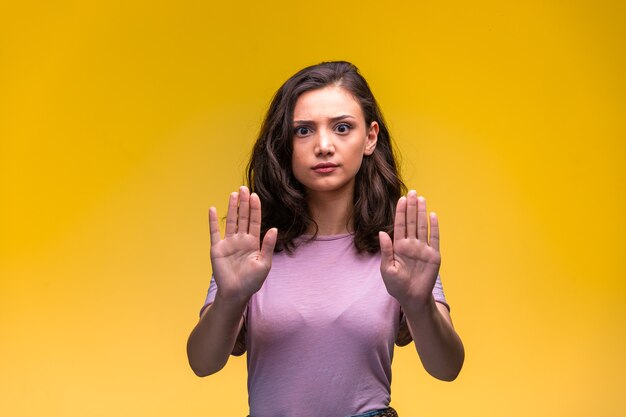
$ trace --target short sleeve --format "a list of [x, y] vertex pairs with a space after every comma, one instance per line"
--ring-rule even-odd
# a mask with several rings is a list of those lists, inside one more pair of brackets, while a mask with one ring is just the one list
[[432, 292], [436, 302], [438, 302], [444, 304], [448, 310], [449, 311], [450, 311], [450, 307], [448, 303], [447, 302], [443, 289], [442, 283], [439, 275], [438, 275]]
[[217, 285], [213, 276], [211, 276], [209, 287], [206, 298], [204, 304], [200, 310], [199, 316], [201, 317], [204, 311], [214, 300], [216, 295], [217, 289]]
[[[408, 344], [412, 341], [412, 337], [409, 330], [405, 315], [401, 307], [400, 310], [400, 324], [399, 328], [398, 335], [395, 342], [397, 346], [404, 346]], [[444, 304], [450, 312], [450, 307], [445, 297], [441, 280], [438, 274], [432, 293], [435, 301]]]

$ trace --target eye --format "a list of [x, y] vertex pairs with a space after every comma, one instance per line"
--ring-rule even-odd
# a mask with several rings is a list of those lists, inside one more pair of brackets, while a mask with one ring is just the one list
[[340, 123], [336, 128], [339, 133], [348, 133], [352, 126], [346, 123]]
[[301, 127], [296, 127], [294, 130], [294, 132], [296, 136], [305, 136], [310, 133], [310, 131], [308, 127], [300, 126]]

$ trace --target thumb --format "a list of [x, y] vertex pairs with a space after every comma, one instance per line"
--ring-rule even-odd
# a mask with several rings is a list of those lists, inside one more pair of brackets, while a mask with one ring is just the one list
[[386, 269], [393, 265], [394, 260], [393, 247], [392, 241], [389, 235], [385, 232], [379, 230], [379, 240], [381, 252], [381, 269]]
[[272, 257], [275, 247], [277, 240], [277, 232], [278, 234], [277, 228], [270, 228], [266, 233], [263, 239], [261, 249], [261, 254], [260, 256], [261, 260], [271, 266]]

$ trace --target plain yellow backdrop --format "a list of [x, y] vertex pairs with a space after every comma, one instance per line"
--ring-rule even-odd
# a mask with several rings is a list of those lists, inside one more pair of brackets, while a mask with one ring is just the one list
[[448, 384], [427, 377], [412, 346], [397, 349], [393, 365], [392, 404], [402, 416], [624, 416], [625, 363], [625, 204], [626, 8], [623, 2], [556, 1], [374, 2], [324, 0], [316, 2], [69, 2], [9, 2], [0, 5], [0, 416], [245, 416], [247, 409], [245, 357], [233, 358], [219, 374], [197, 379], [187, 364], [185, 344], [205, 297], [210, 275], [207, 209], [212, 204], [223, 214], [229, 192], [242, 183], [245, 162], [271, 96], [283, 81], [303, 66], [340, 58], [354, 62], [366, 77], [382, 107], [401, 154], [406, 183], [426, 197], [430, 208], [439, 214], [442, 231], [442, 275], [454, 322], [466, 345], [466, 364], [458, 380]]

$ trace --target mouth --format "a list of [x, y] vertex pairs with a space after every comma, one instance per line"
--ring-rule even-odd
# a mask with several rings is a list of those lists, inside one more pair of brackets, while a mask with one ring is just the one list
[[320, 163], [312, 167], [312, 170], [318, 173], [328, 173], [334, 171], [338, 166], [337, 164], [328, 162], [324, 162], [326, 163]]

